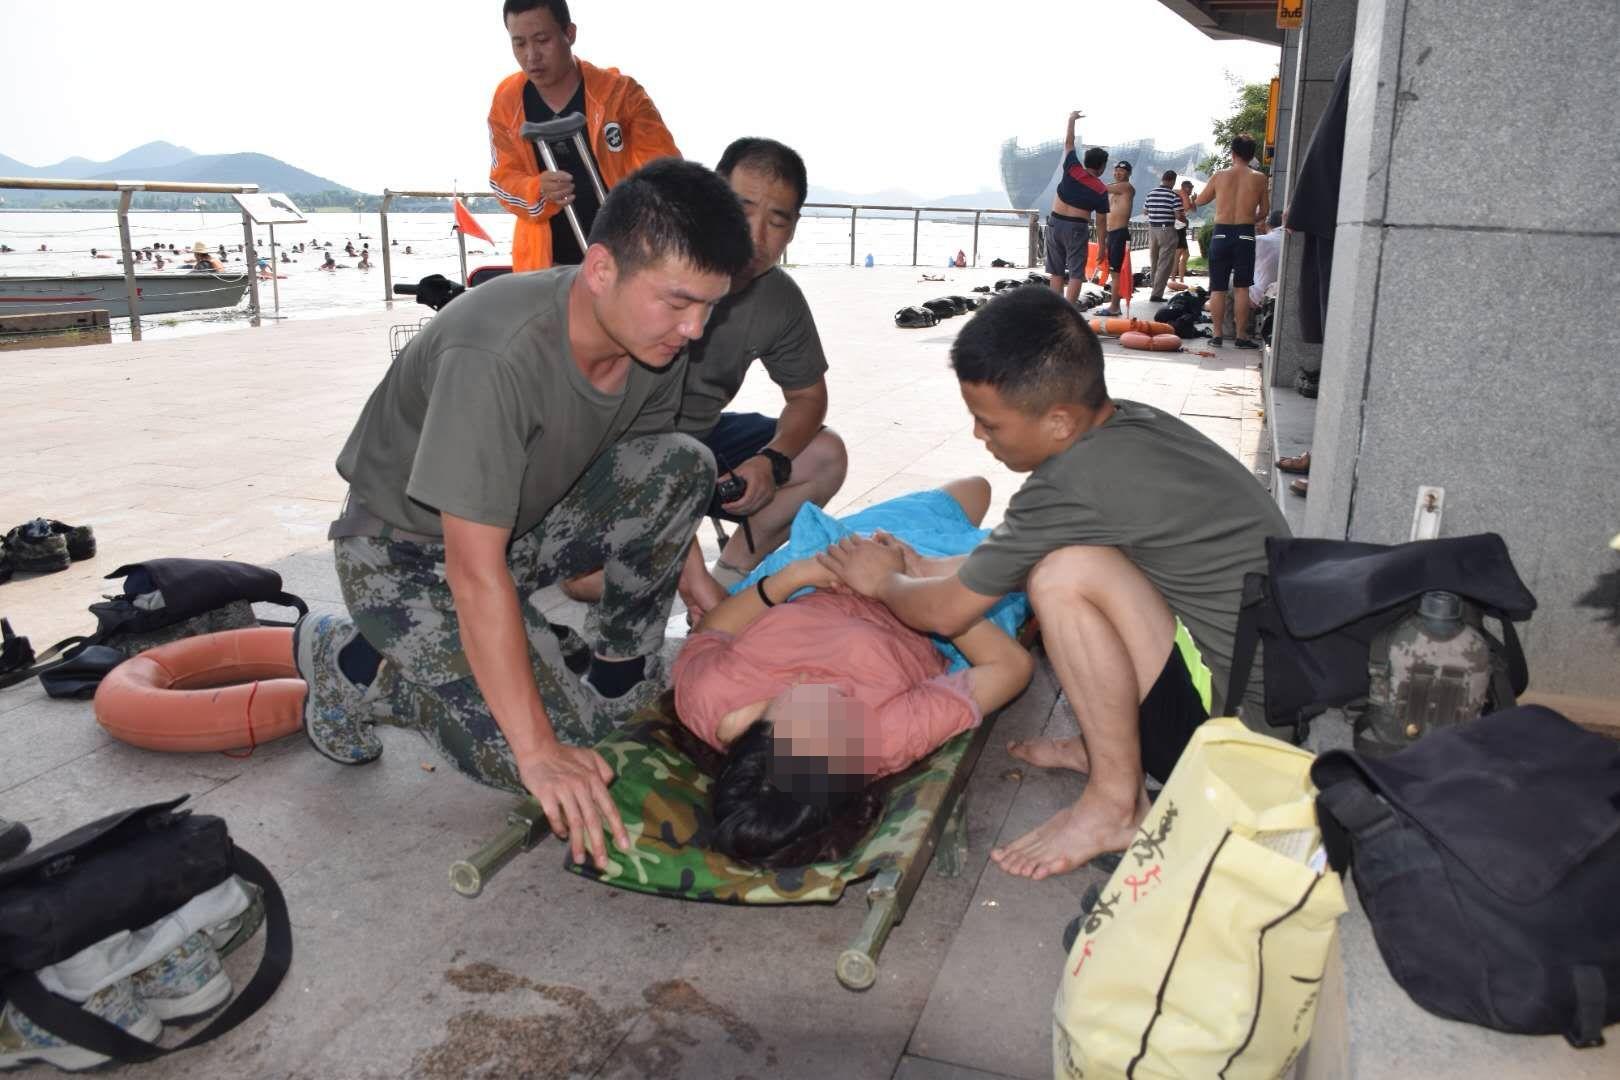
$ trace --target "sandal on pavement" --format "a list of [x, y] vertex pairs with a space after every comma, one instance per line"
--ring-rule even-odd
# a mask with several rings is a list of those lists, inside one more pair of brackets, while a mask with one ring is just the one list
[[1296, 495], [1303, 496], [1308, 496], [1308, 479], [1301, 478], [1293, 480], [1289, 486], [1290, 492]]
[[1299, 455], [1290, 457], [1281, 457], [1276, 460], [1276, 467], [1279, 471], [1292, 474], [1308, 474], [1310, 470], [1311, 456], [1308, 450]]

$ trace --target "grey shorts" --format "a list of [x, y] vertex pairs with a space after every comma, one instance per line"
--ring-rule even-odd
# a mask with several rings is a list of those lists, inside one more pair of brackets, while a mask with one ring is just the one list
[[1090, 229], [1089, 222], [1052, 214], [1048, 216], [1046, 246], [1046, 271], [1052, 275], [1063, 275], [1073, 278], [1083, 278], [1087, 259]]

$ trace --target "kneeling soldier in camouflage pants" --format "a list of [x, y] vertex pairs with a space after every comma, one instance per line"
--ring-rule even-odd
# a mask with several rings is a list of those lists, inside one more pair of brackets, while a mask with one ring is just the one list
[[[606, 788], [612, 769], [589, 747], [660, 689], [644, 665], [659, 649], [684, 554], [715, 485], [713, 457], [695, 439], [671, 433], [684, 379], [686, 343], [700, 336], [709, 311], [751, 256], [751, 243], [741, 207], [723, 180], [703, 167], [668, 158], [643, 168], [616, 187], [597, 215], [583, 265], [499, 278], [461, 296], [408, 344], [370, 398], [337, 462], [351, 495], [330, 533], [349, 617], [305, 617], [294, 632], [294, 657], [310, 689], [304, 705], [304, 728], [317, 751], [347, 765], [374, 760], [383, 748], [370, 726], [380, 721], [418, 729], [463, 771], [484, 783], [536, 796], [554, 832], [569, 839], [575, 859], [603, 860], [604, 825], [622, 846], [629, 842]], [[544, 618], [534, 596], [545, 584], [603, 565], [606, 591], [586, 625], [595, 649]]]

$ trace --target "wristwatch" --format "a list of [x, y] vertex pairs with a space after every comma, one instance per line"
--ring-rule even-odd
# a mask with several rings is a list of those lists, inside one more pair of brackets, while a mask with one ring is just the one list
[[780, 452], [767, 447], [759, 452], [759, 456], [763, 456], [770, 462], [773, 481], [779, 487], [787, 482], [791, 476], [792, 466], [792, 460]]

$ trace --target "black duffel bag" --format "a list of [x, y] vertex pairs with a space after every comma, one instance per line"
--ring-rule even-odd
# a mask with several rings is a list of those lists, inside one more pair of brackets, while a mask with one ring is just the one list
[[[0, 866], [0, 999], [11, 1003], [41, 1027], [72, 1044], [127, 1062], [140, 1062], [207, 1042], [237, 1026], [270, 998], [289, 968], [292, 952], [290, 924], [284, 898], [275, 879], [257, 859], [233, 844], [222, 818], [177, 810], [185, 796], [109, 815]], [[195, 896], [224, 882], [233, 873], [261, 888], [265, 910], [266, 942], [260, 965], [245, 988], [208, 1026], [179, 1046], [168, 1049], [150, 1044], [45, 988], [35, 973], [39, 968], [58, 963], [113, 934], [140, 929], [180, 909]]]
[[1391, 756], [1372, 758], [1341, 750], [1322, 754], [1312, 769], [1325, 845], [1335, 869], [1351, 868], [1357, 892], [1391, 975], [1419, 1005], [1438, 1015], [1512, 1033], [1564, 1035], [1577, 1048], [1602, 1045], [1601, 1028], [1620, 1017], [1620, 747], [1543, 707], [1521, 706], [1435, 732]]
[[183, 637], [260, 625], [281, 626], [293, 624], [256, 619], [252, 606], [255, 602], [291, 607], [301, 616], [309, 610], [302, 599], [283, 590], [280, 574], [261, 566], [229, 560], [182, 558], [162, 558], [120, 566], [105, 577], [125, 579], [123, 591], [88, 606], [98, 625], [93, 633], [66, 638], [35, 655], [25, 638], [15, 638], [13, 662], [0, 671], [0, 689], [38, 676], [51, 697], [92, 697], [101, 677], [124, 658]]
[[[1304, 722], [1321, 711], [1365, 698], [1369, 690], [1369, 656], [1372, 639], [1383, 629], [1415, 609], [1423, 592], [1441, 590], [1455, 593], [1472, 607], [1464, 610], [1486, 638], [1492, 651], [1491, 708], [1508, 708], [1528, 684], [1528, 670], [1513, 623], [1530, 618], [1537, 602], [1517, 574], [1504, 541], [1495, 533], [1412, 542], [1393, 546], [1349, 541], [1271, 537], [1266, 540], [1267, 574], [1246, 574], [1226, 702], [1242, 701], [1257, 643], [1263, 647], [1263, 683], [1266, 722], [1274, 726], [1297, 726], [1302, 741]], [[1484, 616], [1499, 622], [1500, 639], [1483, 627]]]

